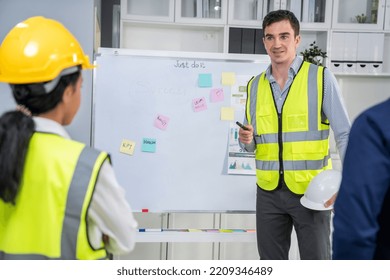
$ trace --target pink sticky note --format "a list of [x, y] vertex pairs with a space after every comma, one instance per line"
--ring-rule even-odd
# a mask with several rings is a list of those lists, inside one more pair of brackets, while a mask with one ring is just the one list
[[169, 122], [169, 118], [165, 116], [161, 115], [158, 115], [154, 122], [154, 126], [162, 130], [165, 130], [167, 127]]
[[224, 100], [224, 93], [222, 88], [217, 88], [219, 89], [212, 89], [210, 93], [211, 95], [211, 102], [219, 102]]
[[202, 111], [207, 109], [207, 106], [205, 98], [195, 98], [197, 99], [193, 99], [193, 108], [195, 112], [197, 112]]

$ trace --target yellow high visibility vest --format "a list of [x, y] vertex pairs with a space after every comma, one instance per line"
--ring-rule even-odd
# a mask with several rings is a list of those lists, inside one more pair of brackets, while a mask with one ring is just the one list
[[0, 200], [0, 259], [106, 259], [106, 252], [102, 241], [100, 248], [94, 249], [89, 243], [87, 231], [87, 212], [93, 193], [99, 171], [104, 160], [108, 158], [107, 154], [88, 147], [81, 143], [58, 136], [54, 134], [35, 132], [32, 137], [29, 144], [21, 185], [14, 205]]
[[278, 114], [270, 83], [265, 76], [265, 72], [251, 80], [248, 85], [248, 95], [246, 109], [246, 115], [249, 123], [253, 125], [256, 144], [256, 150], [255, 154], [256, 162], [257, 185], [265, 190], [271, 191], [277, 187], [280, 179], [283, 179], [289, 189], [295, 194], [303, 194], [312, 178], [323, 170], [332, 168], [329, 149], [329, 121], [323, 117], [322, 111], [323, 91], [323, 72], [325, 68], [304, 62], [295, 77], [290, 88], [280, 114]]

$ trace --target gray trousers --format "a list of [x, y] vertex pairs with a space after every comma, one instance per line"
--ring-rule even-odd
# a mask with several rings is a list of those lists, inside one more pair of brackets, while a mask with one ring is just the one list
[[260, 259], [267, 260], [287, 260], [291, 242], [291, 237], [293, 226], [296, 232], [300, 256], [301, 260], [327, 260], [331, 259], [330, 246], [330, 228], [331, 210], [327, 211], [316, 211], [305, 208], [300, 203], [301, 195], [293, 194], [286, 186], [282, 186], [273, 191], [265, 191], [258, 187], [257, 189], [256, 210], [256, 221], [257, 243]]

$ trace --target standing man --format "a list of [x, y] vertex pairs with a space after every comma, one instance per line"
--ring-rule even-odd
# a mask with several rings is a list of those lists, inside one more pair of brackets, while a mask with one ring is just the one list
[[[256, 211], [257, 242], [260, 259], [272, 260], [287, 259], [291, 241], [291, 236], [293, 225], [297, 234], [299, 250], [301, 259], [330, 259], [330, 223], [331, 211], [316, 211], [305, 208], [300, 204], [300, 200], [312, 178], [323, 170], [332, 168], [329, 147], [329, 138], [330, 124], [334, 133], [338, 150], [343, 161], [350, 128], [350, 122], [334, 75], [326, 68], [305, 62], [295, 54], [301, 38], [299, 22], [292, 12], [285, 10], [277, 10], [269, 13], [263, 20], [263, 43], [272, 62], [266, 71], [255, 77], [248, 84], [248, 94], [244, 124], [249, 130], [239, 129], [239, 140], [247, 151], [255, 151], [256, 159], [257, 190]], [[329, 207], [335, 201], [333, 196], [324, 206]]]

